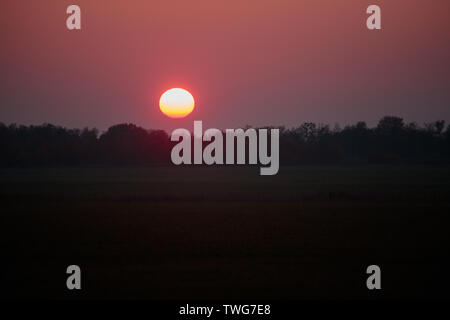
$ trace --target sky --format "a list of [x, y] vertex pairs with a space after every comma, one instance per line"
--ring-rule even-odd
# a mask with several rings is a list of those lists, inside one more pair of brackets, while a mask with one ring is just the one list
[[[394, 115], [419, 124], [441, 119], [450, 121], [450, 1], [446, 0], [257, 0], [231, 0], [223, 1], [201, 0], [184, 1], [161, 0], [39, 0], [2, 0], [0, 6], [0, 122], [30, 125], [49, 123], [70, 128], [96, 127], [102, 131], [117, 123], [132, 123], [147, 128], [171, 130], [182, 127], [192, 129], [194, 120], [202, 120], [204, 128], [228, 128], [271, 125], [293, 127], [309, 121], [343, 126], [362, 120], [373, 126], [383, 115]], [[158, 100], [164, 90], [180, 86], [191, 92], [197, 102], [194, 111], [185, 119], [170, 119], [159, 111]], [[374, 3], [381, 7], [382, 30], [369, 31], [366, 26], [366, 7]], [[81, 30], [68, 31], [66, 27], [66, 9], [71, 3], [81, 7]]]

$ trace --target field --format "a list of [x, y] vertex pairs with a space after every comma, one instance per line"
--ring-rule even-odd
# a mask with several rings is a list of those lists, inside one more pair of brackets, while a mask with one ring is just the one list
[[[22, 168], [0, 169], [0, 205], [2, 225], [3, 280], [2, 291], [7, 297], [72, 298], [226, 299], [257, 298], [279, 299], [286, 298], [371, 298], [450, 297], [448, 289], [450, 205], [450, 167], [281, 167], [277, 176], [260, 176], [257, 167], [161, 167], [81, 168]], [[366, 267], [372, 264], [380, 265], [382, 273], [382, 291], [369, 291], [366, 287]], [[66, 267], [72, 264], [80, 265], [82, 272], [82, 291], [66, 290]]]

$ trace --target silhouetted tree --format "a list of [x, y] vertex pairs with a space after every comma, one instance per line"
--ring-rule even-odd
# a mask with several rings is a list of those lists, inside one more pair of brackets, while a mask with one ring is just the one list
[[[280, 163], [293, 165], [308, 164], [354, 164], [377, 163], [435, 163], [450, 163], [450, 125], [446, 127], [443, 120], [428, 123], [421, 127], [415, 123], [405, 124], [402, 118], [387, 115], [381, 119], [375, 128], [369, 128], [365, 122], [358, 122], [340, 129], [338, 125], [332, 130], [326, 125], [307, 122], [293, 129], [280, 128]], [[20, 126], [13, 124], [7, 126], [0, 122], [0, 166], [75, 165], [140, 165], [164, 163], [170, 163], [170, 150], [176, 142], [170, 141], [169, 135], [163, 130], [147, 130], [132, 124], [116, 124], [99, 136], [97, 129], [68, 129], [48, 124], [37, 126]]]

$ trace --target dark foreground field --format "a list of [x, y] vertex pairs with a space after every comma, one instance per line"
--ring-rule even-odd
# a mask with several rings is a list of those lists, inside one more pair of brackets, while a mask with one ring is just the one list
[[[260, 176], [257, 168], [169, 167], [149, 167], [145, 168], [78, 168], [0, 169], [0, 181], [2, 260], [2, 294], [8, 297], [193, 299], [198, 298], [254, 298], [449, 297], [448, 285], [449, 259], [450, 168], [414, 167], [317, 167], [281, 168], [278, 176]], [[382, 291], [375, 292], [366, 290], [366, 267], [371, 264], [379, 264], [382, 272]], [[82, 270], [82, 290], [77, 292], [66, 290], [66, 266], [78, 264]]]

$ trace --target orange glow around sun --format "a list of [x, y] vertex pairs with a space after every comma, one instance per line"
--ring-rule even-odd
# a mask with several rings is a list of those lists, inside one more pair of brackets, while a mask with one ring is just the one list
[[181, 88], [173, 88], [163, 93], [159, 101], [160, 110], [169, 117], [174, 118], [182, 118], [187, 116], [193, 111], [194, 107], [194, 99], [192, 95], [186, 90]]

